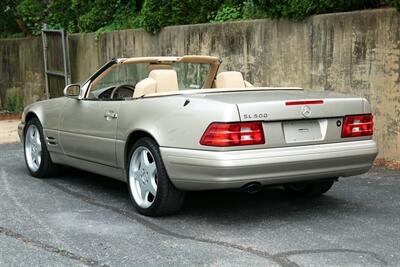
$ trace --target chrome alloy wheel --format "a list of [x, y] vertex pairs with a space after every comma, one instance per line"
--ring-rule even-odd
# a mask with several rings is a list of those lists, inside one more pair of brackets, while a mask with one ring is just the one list
[[37, 127], [37, 126], [33, 125], [30, 125], [26, 132], [25, 137], [25, 153], [27, 164], [30, 170], [34, 172], [38, 171], [39, 168], [41, 163], [42, 157], [42, 147], [40, 137], [40, 133]]
[[129, 182], [131, 191], [134, 199], [137, 205], [142, 208], [147, 208], [151, 206], [154, 201], [156, 197], [157, 191], [157, 170], [156, 163], [152, 154], [146, 147], [140, 145], [134, 152], [132, 156], [130, 161], [129, 172]]

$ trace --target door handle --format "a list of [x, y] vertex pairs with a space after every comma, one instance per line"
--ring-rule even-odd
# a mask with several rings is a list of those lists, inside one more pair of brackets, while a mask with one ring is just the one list
[[104, 115], [104, 116], [107, 120], [114, 119], [118, 118], [118, 114], [117, 114], [113, 111], [107, 111]]

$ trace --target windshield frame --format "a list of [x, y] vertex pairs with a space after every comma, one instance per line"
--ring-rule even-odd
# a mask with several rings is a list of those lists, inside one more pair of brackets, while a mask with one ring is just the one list
[[183, 63], [204, 64], [210, 64], [209, 71], [205, 79], [203, 85], [201, 89], [212, 88], [214, 80], [217, 74], [219, 67], [222, 62], [218, 57], [193, 55], [187, 55], [189, 56], [175, 57], [141, 57], [123, 58], [113, 59], [105, 64], [88, 79], [84, 84], [91, 82], [84, 93], [84, 98], [88, 98], [92, 87], [112, 70], [121, 64], [133, 64], [148, 63], [154, 66], [159, 65], [170, 65], [181, 62]]

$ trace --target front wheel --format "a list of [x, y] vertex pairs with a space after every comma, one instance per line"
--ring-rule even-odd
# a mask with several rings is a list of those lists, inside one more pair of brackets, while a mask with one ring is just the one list
[[45, 144], [45, 140], [42, 126], [40, 122], [37, 118], [33, 118], [27, 122], [24, 134], [24, 149], [25, 161], [29, 171], [32, 176], [39, 178], [43, 178], [51, 176], [55, 173], [56, 168], [50, 157], [49, 153]]
[[288, 184], [284, 186], [285, 190], [289, 193], [294, 195], [299, 196], [313, 197], [321, 195], [327, 192], [333, 185], [335, 181], [335, 179], [331, 179], [327, 180], [308, 182], [303, 182]]
[[159, 148], [154, 140], [146, 137], [138, 140], [130, 150], [128, 161], [127, 175], [128, 177], [128, 187], [133, 204], [140, 213], [149, 216], [157, 216], [171, 214], [178, 212], [184, 201], [185, 193], [174, 187], [168, 176], [160, 155]]

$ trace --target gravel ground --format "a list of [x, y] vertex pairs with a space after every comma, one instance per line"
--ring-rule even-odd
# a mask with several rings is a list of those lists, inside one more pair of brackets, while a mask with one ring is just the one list
[[11, 143], [15, 143], [19, 142], [19, 139], [17, 129], [19, 122], [19, 120], [0, 120], [0, 144]]
[[161, 218], [147, 218], [137, 214], [132, 208], [125, 184], [114, 180], [67, 168], [61, 168], [59, 176], [43, 180], [30, 177], [25, 167], [21, 145], [0, 145], [0, 266], [80, 266], [85, 265], [130, 266], [329, 266], [400, 266], [400, 172], [376, 168], [364, 175], [342, 179], [324, 196], [314, 199], [301, 199], [289, 197], [281, 188], [268, 188], [257, 194], [251, 195], [233, 191], [222, 191], [190, 193], [183, 209], [178, 215]]

